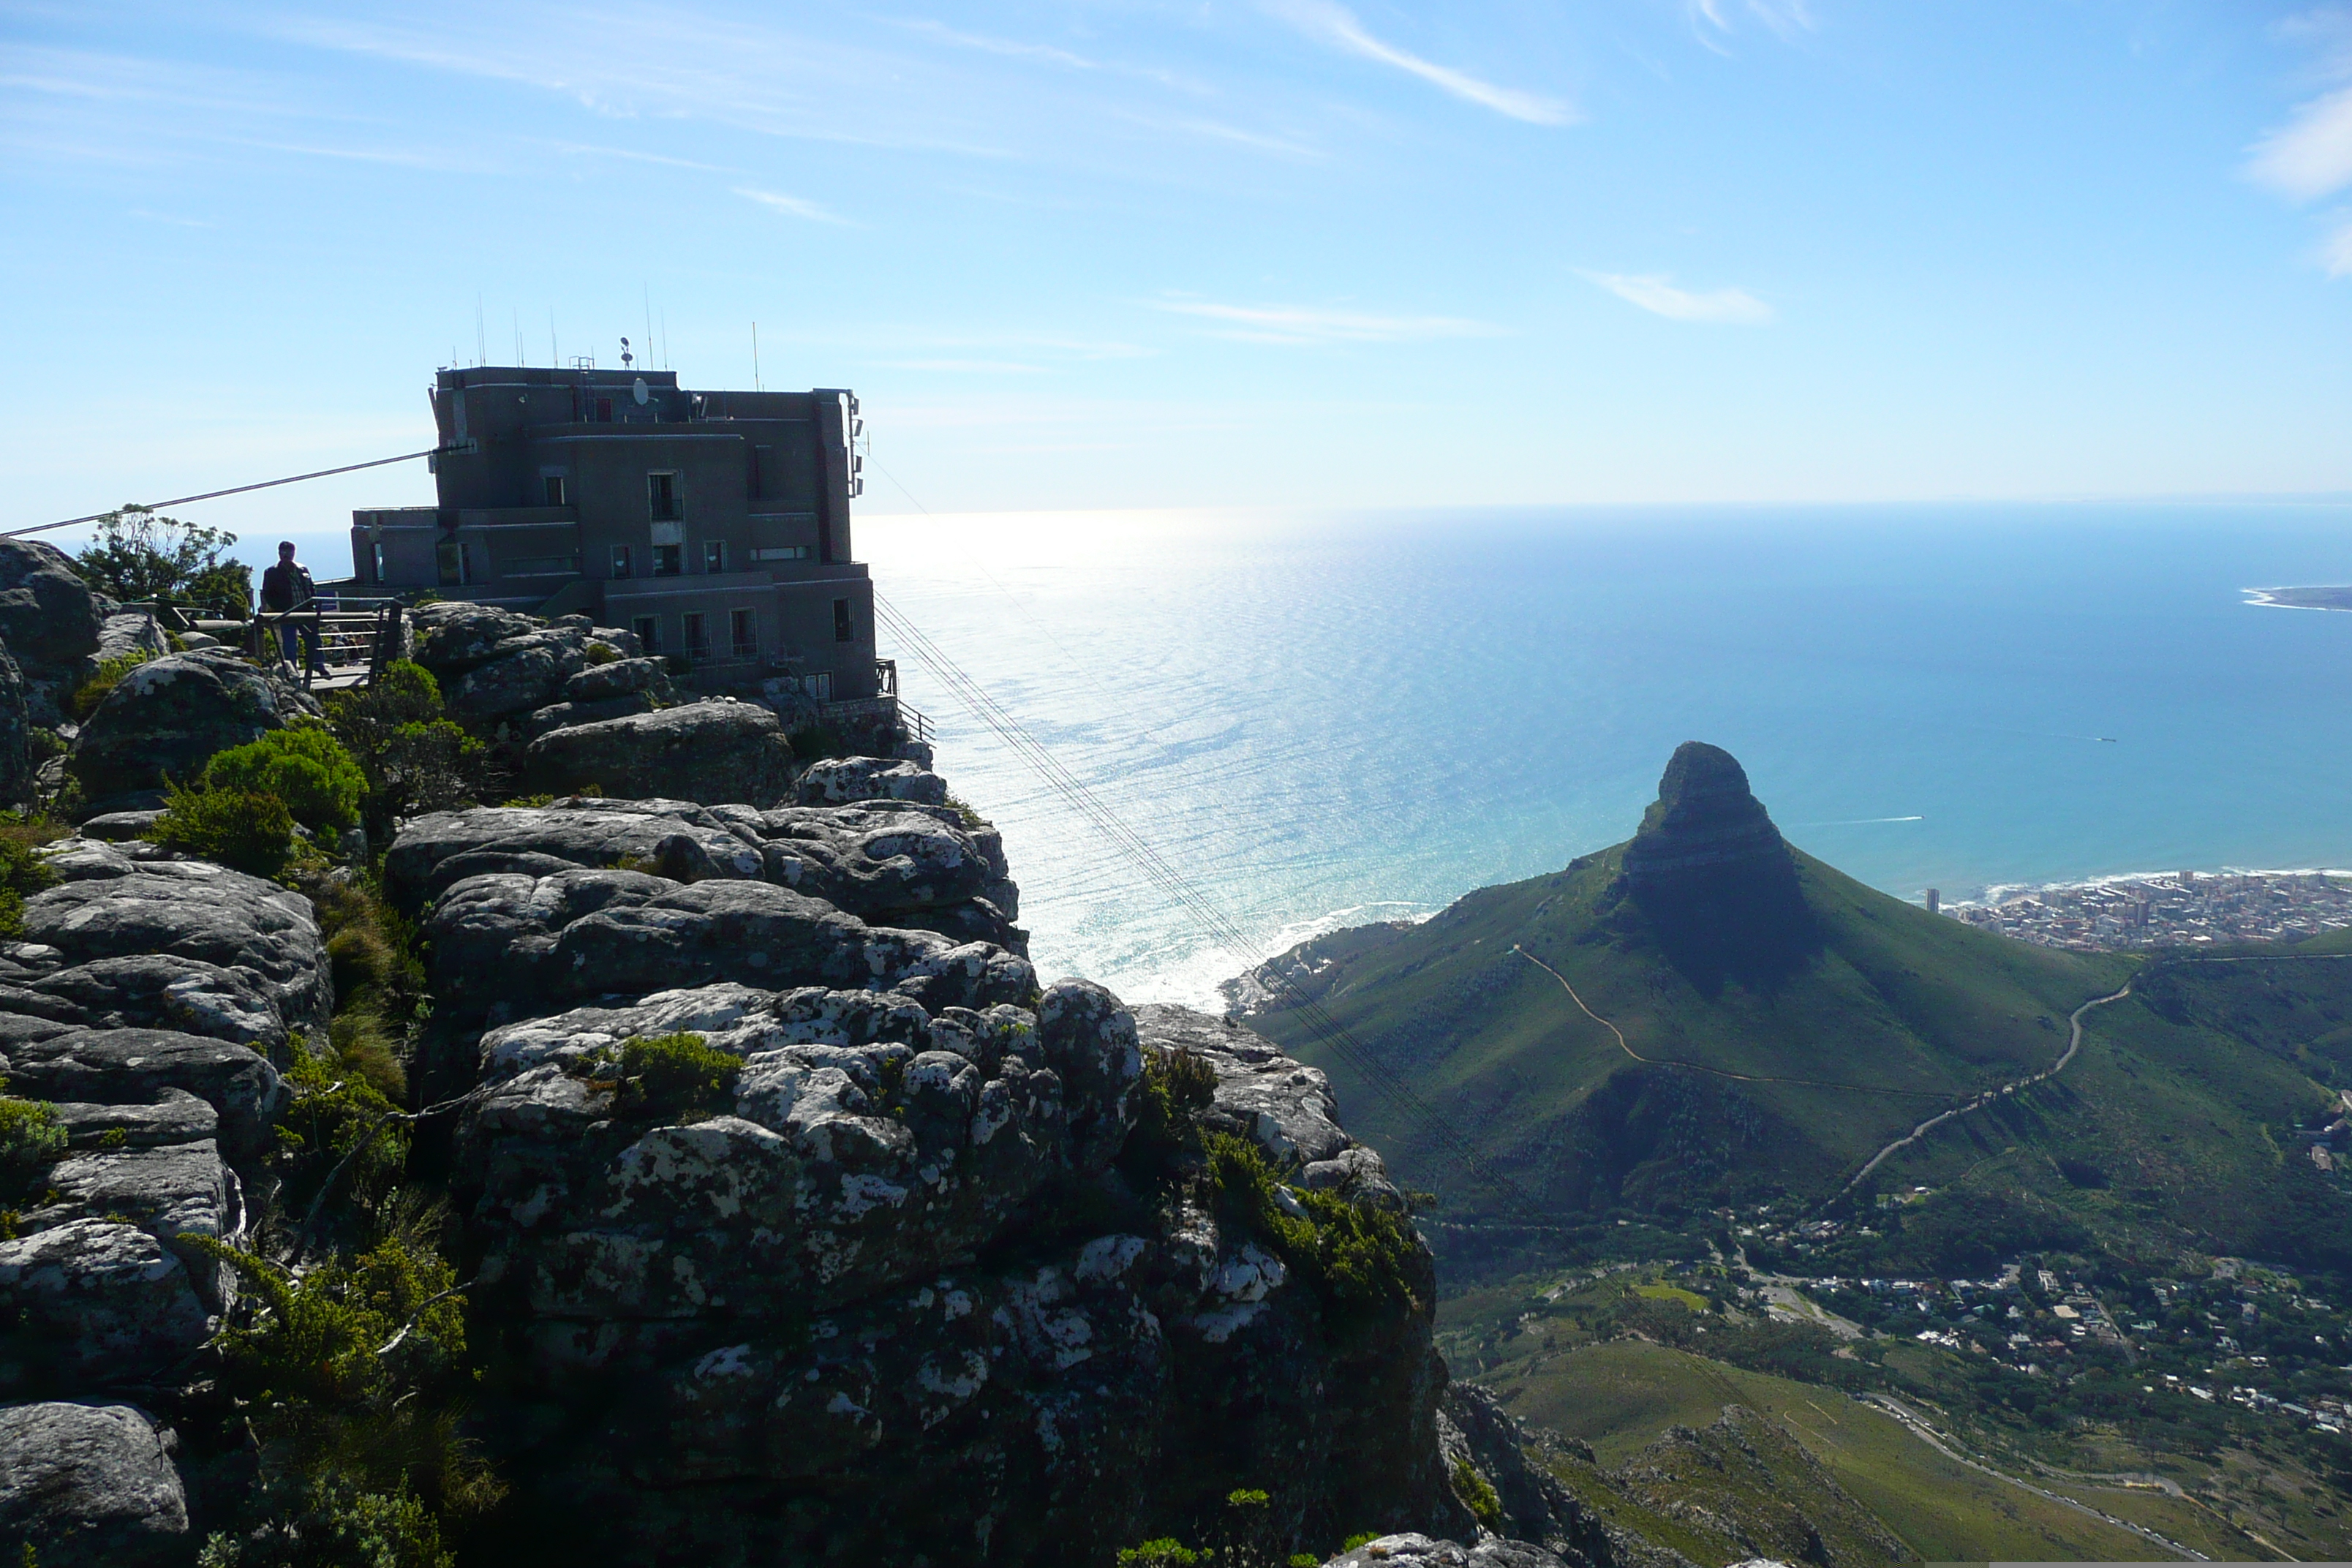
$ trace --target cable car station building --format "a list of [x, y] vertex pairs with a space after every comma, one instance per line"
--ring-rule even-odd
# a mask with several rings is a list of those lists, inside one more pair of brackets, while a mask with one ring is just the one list
[[801, 393], [688, 392], [671, 371], [598, 371], [584, 363], [572, 369], [478, 367], [439, 371], [430, 394], [442, 451], [434, 460], [438, 505], [353, 511], [354, 593], [388, 595], [424, 590], [551, 617], [576, 613], [635, 632], [649, 651], [685, 658], [697, 685], [712, 690], [786, 673], [819, 702], [870, 700], [877, 690], [871, 580], [854, 554], [848, 503], [861, 492], [857, 399], [845, 389]]

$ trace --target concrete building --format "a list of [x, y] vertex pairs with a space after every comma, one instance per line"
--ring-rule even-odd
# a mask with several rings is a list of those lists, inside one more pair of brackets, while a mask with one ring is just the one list
[[595, 369], [583, 363], [572, 369], [481, 367], [439, 371], [430, 395], [443, 454], [434, 459], [438, 505], [352, 512], [353, 592], [362, 595], [425, 590], [551, 616], [576, 613], [637, 632], [650, 651], [682, 656], [693, 665], [693, 684], [711, 690], [784, 675], [821, 702], [870, 699], [878, 692], [871, 581], [854, 553], [849, 502], [860, 493], [857, 399], [845, 389], [793, 393], [690, 392], [669, 372]]

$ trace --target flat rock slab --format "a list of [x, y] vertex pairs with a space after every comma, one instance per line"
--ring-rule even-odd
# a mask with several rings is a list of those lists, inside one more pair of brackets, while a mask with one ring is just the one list
[[884, 799], [935, 805], [944, 805], [949, 792], [944, 780], [919, 763], [896, 759], [856, 757], [827, 759], [811, 763], [796, 783], [795, 798], [802, 805], [838, 805]]
[[679, 791], [703, 803], [743, 803], [761, 808], [789, 800], [798, 764], [777, 715], [759, 704], [717, 699], [600, 722], [555, 730], [530, 742], [523, 768], [526, 789], [567, 794], [594, 784], [610, 796], [639, 796]]
[[286, 888], [204, 861], [132, 862], [110, 846], [68, 840], [84, 847], [47, 856], [47, 864], [72, 879], [26, 900], [23, 934], [26, 941], [56, 949], [68, 966], [106, 959], [170, 955], [246, 973], [259, 984], [288, 1027], [323, 1031], [333, 1006], [324, 940], [308, 900]]
[[64, 1031], [41, 1039], [8, 1041], [0, 1066], [14, 1093], [40, 1099], [123, 1105], [153, 1104], [166, 1099], [166, 1090], [183, 1090], [207, 1102], [217, 1115], [224, 1145], [232, 1158], [243, 1160], [268, 1151], [270, 1130], [289, 1101], [289, 1092], [273, 1066], [250, 1047], [214, 1038], [153, 1029]]
[[1564, 1559], [1542, 1546], [1529, 1542], [1491, 1538], [1467, 1546], [1415, 1533], [1386, 1535], [1326, 1562], [1322, 1568], [1568, 1568]]
[[0, 1549], [13, 1558], [28, 1546], [26, 1560], [52, 1568], [135, 1568], [182, 1559], [192, 1547], [184, 1490], [155, 1422], [134, 1406], [118, 1404], [48, 1403], [0, 1406]]
[[0, 1245], [0, 1397], [20, 1397], [36, 1388], [97, 1385], [151, 1378], [161, 1374], [205, 1343], [208, 1327], [206, 1310], [182, 1259], [139, 1226], [103, 1219], [77, 1220]]
[[665, 866], [705, 877], [759, 879], [766, 865], [759, 844], [696, 803], [661, 799], [629, 801], [569, 798], [542, 808], [477, 808], [431, 814], [405, 822], [385, 858], [386, 887], [397, 906], [412, 913], [467, 876], [516, 870], [540, 876], [568, 867], [593, 868], [622, 866], [653, 872]]

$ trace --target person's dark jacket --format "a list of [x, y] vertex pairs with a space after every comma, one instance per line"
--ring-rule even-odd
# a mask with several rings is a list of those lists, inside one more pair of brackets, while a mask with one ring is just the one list
[[264, 571], [260, 593], [262, 610], [275, 612], [299, 608], [310, 603], [316, 596], [315, 584], [308, 569], [298, 563], [282, 563], [271, 564]]

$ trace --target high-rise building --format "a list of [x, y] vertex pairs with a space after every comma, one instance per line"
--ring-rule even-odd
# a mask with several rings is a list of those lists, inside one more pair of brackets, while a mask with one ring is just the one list
[[636, 632], [649, 651], [684, 657], [696, 685], [712, 689], [784, 673], [819, 700], [868, 698], [877, 690], [871, 580], [854, 552], [849, 502], [861, 492], [858, 402], [851, 392], [691, 392], [669, 371], [593, 369], [478, 367], [440, 371], [429, 394], [442, 452], [434, 459], [437, 506], [354, 510], [352, 533], [357, 592], [423, 590], [551, 616], [577, 613]]
[[1940, 895], [1938, 889], [1931, 888], [1925, 890], [1926, 910], [1931, 914], [1938, 913], [1940, 910]]

